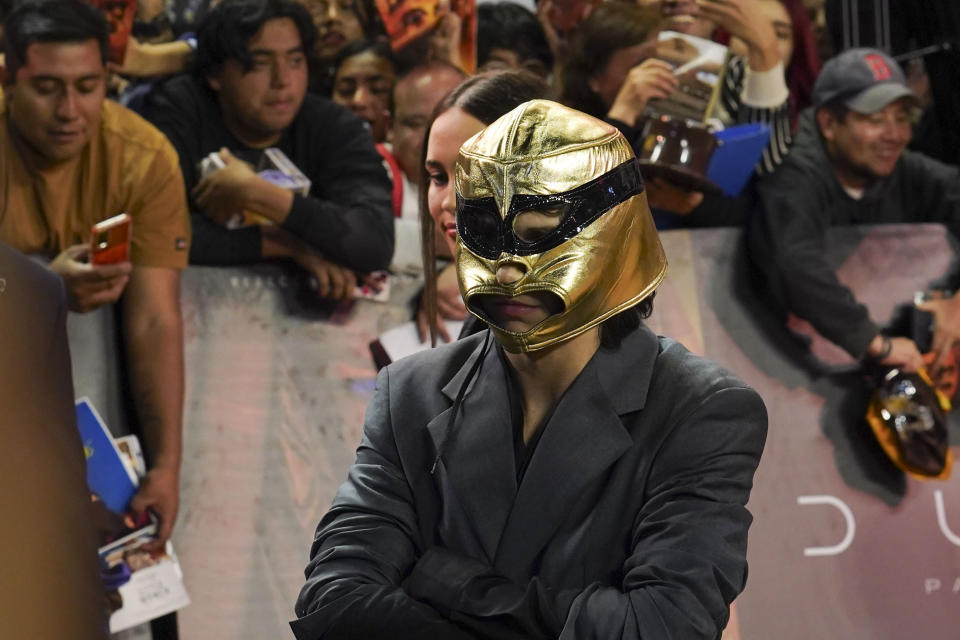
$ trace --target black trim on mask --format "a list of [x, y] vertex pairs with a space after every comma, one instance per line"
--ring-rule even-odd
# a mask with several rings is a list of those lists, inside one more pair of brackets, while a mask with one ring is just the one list
[[[644, 191], [644, 185], [636, 159], [631, 159], [599, 177], [565, 193], [544, 195], [518, 194], [513, 196], [507, 216], [501, 219], [494, 197], [466, 199], [457, 194], [456, 216], [457, 230], [463, 244], [479, 257], [494, 260], [504, 253], [520, 256], [539, 254], [554, 248], [574, 237], [611, 208]], [[523, 212], [553, 210], [560, 209], [561, 220], [558, 226], [534, 241], [525, 241], [516, 236], [513, 227], [515, 218]]]

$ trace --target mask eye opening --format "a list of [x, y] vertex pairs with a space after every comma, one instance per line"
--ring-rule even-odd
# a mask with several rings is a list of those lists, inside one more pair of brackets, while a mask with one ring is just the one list
[[520, 246], [528, 246], [546, 239], [550, 237], [563, 227], [563, 223], [569, 215], [571, 207], [569, 203], [560, 202], [520, 211], [513, 216], [510, 226], [513, 234]]

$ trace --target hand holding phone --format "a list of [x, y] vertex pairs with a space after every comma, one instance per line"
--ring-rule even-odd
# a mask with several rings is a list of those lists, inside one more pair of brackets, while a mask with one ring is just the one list
[[91, 239], [90, 262], [95, 265], [115, 264], [129, 261], [130, 246], [132, 227], [131, 217], [126, 212], [97, 223], [91, 229]]
[[83, 313], [91, 311], [103, 305], [115, 302], [121, 295], [132, 271], [132, 265], [128, 262], [95, 265], [90, 263], [91, 251], [90, 243], [72, 245], [64, 250], [50, 263], [49, 268], [63, 279], [66, 289], [69, 309], [73, 311]]

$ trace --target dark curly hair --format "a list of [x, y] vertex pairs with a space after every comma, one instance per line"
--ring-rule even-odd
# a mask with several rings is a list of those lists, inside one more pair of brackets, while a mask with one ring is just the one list
[[313, 65], [317, 31], [310, 14], [303, 4], [294, 0], [222, 0], [201, 21], [197, 29], [197, 47], [193, 64], [193, 73], [201, 78], [216, 76], [228, 60], [236, 60], [246, 72], [252, 68], [253, 62], [247, 44], [268, 21], [286, 17], [293, 21], [299, 33], [303, 50], [309, 65]]

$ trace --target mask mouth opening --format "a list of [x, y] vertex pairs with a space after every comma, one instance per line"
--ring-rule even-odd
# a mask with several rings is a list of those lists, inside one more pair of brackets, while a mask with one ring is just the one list
[[[565, 311], [565, 304], [559, 295], [549, 291], [537, 290], [513, 296], [484, 293], [472, 295], [467, 305], [469, 310], [488, 324], [506, 333], [517, 335], [529, 334], [551, 318]], [[522, 331], [514, 330], [519, 327], [524, 327]]]

